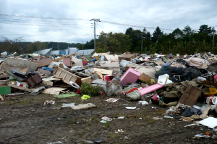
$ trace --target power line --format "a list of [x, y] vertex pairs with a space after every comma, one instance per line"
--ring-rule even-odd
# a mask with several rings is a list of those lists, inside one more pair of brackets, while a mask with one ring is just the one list
[[[40, 35], [26, 34], [1, 34], [0, 32], [0, 35], [23, 35], [36, 36], [49, 36], [54, 34], [56, 33], [50, 33], [50, 35], [48, 34], [49, 35], [44, 34], [46, 35]], [[85, 34], [83, 35], [75, 35], [78, 36], [87, 36], [91, 34]], [[73, 36], [70, 34], [71, 35], [67, 34], [69, 35], [57, 35], [60, 36]]]
[[75, 24], [79, 25], [84, 24], [91, 24], [87, 22], [83, 22], [81, 21], [73, 23], [75, 22], [73, 21], [64, 21], [66, 22], [60, 21], [51, 21], [53, 20], [49, 21], [35, 20], [28, 20], [28, 21], [21, 19], [4, 19], [0, 17], [0, 20], [4, 22], [17, 22], [24, 23], [28, 22], [41, 23], [47, 23], [52, 24], [53, 23], [57, 23], [61, 22], [61, 24]]
[[35, 26], [43, 26], [56, 27], [65, 27], [78, 28], [92, 28], [90, 27], [73, 27], [69, 25], [62, 25], [64, 26], [58, 25], [44, 25], [40, 24], [42, 25], [38, 24], [40, 25], [35, 25], [28, 23], [30, 24], [26, 23], [9, 23], [1, 22], [0, 20], [0, 23], [5, 24], [13, 24], [22, 25]]
[[30, 16], [18, 15], [14, 15], [0, 14], [0, 16], [11, 17], [19, 17], [28, 18], [41, 19], [50, 19], [63, 20], [84, 20], [89, 21], [89, 19], [79, 19], [65, 18], [60, 18], [46, 17], [38, 17]]

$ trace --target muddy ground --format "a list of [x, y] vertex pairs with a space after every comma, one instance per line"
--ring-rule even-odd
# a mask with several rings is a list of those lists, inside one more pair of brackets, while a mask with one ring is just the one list
[[[138, 102], [128, 102], [125, 100], [121, 99], [114, 103], [110, 103], [105, 101], [108, 97], [106, 96], [96, 97], [92, 97], [89, 99], [84, 101], [78, 96], [67, 98], [56, 98], [51, 95], [46, 95], [42, 94], [35, 96], [27, 95], [11, 96], [6, 96], [5, 101], [0, 103], [0, 144], [15, 143], [23, 144], [28, 143], [32, 144], [61, 143], [71, 144], [72, 143], [90, 143], [95, 140], [98, 139], [102, 140], [102, 143], [115, 144], [142, 144], [146, 143], [159, 144], [188, 144], [199, 143], [204, 144], [217, 143], [217, 140], [201, 138], [202, 139], [193, 139], [192, 137], [196, 134], [209, 132], [213, 133], [213, 131], [204, 126], [194, 126], [185, 128], [184, 126], [193, 123], [191, 122], [186, 122], [175, 119], [167, 119], [163, 118], [165, 111], [169, 108], [163, 108], [153, 104], [145, 106], [139, 105]], [[75, 111], [70, 108], [61, 108], [62, 103], [74, 103], [78, 104], [85, 103], [91, 103], [97, 104], [96, 108]], [[103, 115], [114, 119], [108, 123], [104, 124], [100, 122]], [[53, 100], [57, 103], [53, 105], [44, 105], [45, 100]], [[127, 110], [125, 106], [136, 106], [141, 109], [133, 110]], [[122, 129], [124, 132], [115, 133], [118, 129]], [[116, 119], [120, 116], [124, 116], [126, 119]], [[158, 120], [153, 120], [153, 117], [161, 118]]]

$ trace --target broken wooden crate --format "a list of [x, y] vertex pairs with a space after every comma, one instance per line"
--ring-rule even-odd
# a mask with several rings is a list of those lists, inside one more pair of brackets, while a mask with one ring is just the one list
[[84, 75], [79, 74], [81, 75], [78, 76], [79, 73], [74, 74], [68, 71], [61, 68], [59, 68], [55, 70], [53, 74], [53, 76], [60, 79], [64, 82], [70, 85], [70, 81], [77, 83], [80, 87], [84, 78], [85, 79], [84, 82], [87, 78], [86, 76], [84, 77], [79, 77]]

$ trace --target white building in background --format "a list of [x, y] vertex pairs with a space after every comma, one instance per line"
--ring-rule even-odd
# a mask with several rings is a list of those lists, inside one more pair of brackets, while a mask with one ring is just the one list
[[77, 54], [78, 52], [78, 54], [89, 55], [95, 50], [93, 49], [88, 49], [84, 50], [78, 50]]
[[40, 54], [47, 56], [60, 55], [60, 54], [67, 55], [69, 54], [76, 53], [84, 55], [90, 55], [94, 50], [95, 49], [80, 50], [75, 47], [69, 47], [68, 49], [62, 50], [52, 50], [52, 48], [42, 50], [38, 51], [36, 51], [33, 53]]

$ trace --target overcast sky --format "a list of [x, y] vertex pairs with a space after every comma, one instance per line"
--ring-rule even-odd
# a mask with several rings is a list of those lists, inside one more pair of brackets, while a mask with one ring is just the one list
[[75, 43], [82, 43], [93, 39], [93, 25], [91, 19], [96, 18], [101, 20], [101, 22], [97, 23], [96, 30], [98, 36], [102, 31], [107, 32], [120, 32], [124, 33], [129, 26], [108, 23], [108, 22], [139, 26], [143, 26], [141, 27], [133, 27], [133, 29], [143, 29], [142, 27], [151, 27], [146, 29], [152, 33], [155, 30], [151, 28], [159, 26], [166, 33], [173, 32], [165, 29], [169, 29], [173, 30], [177, 28], [183, 29], [187, 24], [193, 29], [198, 29], [200, 25], [205, 24], [212, 26], [217, 26], [217, 13], [216, 8], [217, 4], [217, 0], [137, 0], [0, 0], [0, 35], [12, 39], [23, 36], [24, 41], [28, 41], [32, 42], [37, 41], [53, 41]]

